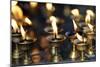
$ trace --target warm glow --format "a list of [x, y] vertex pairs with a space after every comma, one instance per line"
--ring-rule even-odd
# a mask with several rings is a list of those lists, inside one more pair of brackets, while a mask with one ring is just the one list
[[89, 27], [92, 32], [93, 30], [93, 24], [92, 26], [89, 22], [88, 24], [88, 28]]
[[77, 38], [81, 41], [83, 41], [83, 40], [82, 36], [77, 33], [76, 34]]
[[76, 31], [77, 30], [77, 26], [74, 20], [73, 19], [74, 30]]
[[11, 4], [13, 6], [14, 6], [19, 2], [15, 1], [12, 1]]
[[70, 12], [75, 16], [79, 16], [79, 10], [78, 9], [74, 9]]
[[95, 14], [94, 13], [92, 10], [88, 10], [86, 11], [87, 15], [91, 15], [90, 16], [94, 17]]
[[86, 15], [85, 20], [86, 23], [90, 23], [90, 19], [91, 21], [90, 15]]
[[29, 18], [26, 17], [25, 19], [25, 23], [28, 23], [26, 24], [32, 25], [32, 23]]
[[30, 2], [30, 6], [33, 8], [37, 7], [38, 3], [36, 2]]
[[22, 25], [20, 27], [22, 38], [25, 39], [26, 37], [26, 33]]
[[17, 32], [19, 28], [18, 27], [17, 23], [15, 19], [12, 19], [12, 20], [11, 24], [14, 30], [14, 32]]
[[51, 15], [50, 20], [52, 22], [51, 25], [52, 23], [53, 33], [56, 35], [58, 35], [58, 33], [57, 29], [58, 31], [56, 23], [57, 21], [56, 17], [52, 16]]
[[22, 10], [19, 6], [15, 5], [17, 6], [12, 6], [11, 10], [13, 15], [16, 19], [22, 19], [23, 17], [23, 11]]
[[52, 3], [46, 3], [46, 8], [48, 11], [52, 11], [53, 10], [53, 6]]

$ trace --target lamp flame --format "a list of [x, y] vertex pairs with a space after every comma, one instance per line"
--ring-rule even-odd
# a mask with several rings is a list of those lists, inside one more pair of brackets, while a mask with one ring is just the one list
[[11, 24], [14, 30], [14, 32], [17, 32], [19, 28], [15, 19], [12, 19], [12, 20]]
[[29, 18], [26, 17], [25, 19], [25, 23], [28, 23], [26, 24], [32, 25], [32, 23]]
[[81, 41], [83, 41], [83, 40], [82, 36], [77, 33], [76, 34], [77, 38]]
[[88, 24], [88, 28], [89, 27], [92, 32], [93, 30], [93, 24], [92, 26], [89, 22]]
[[37, 7], [38, 3], [36, 2], [30, 2], [30, 6], [33, 8]]
[[86, 13], [91, 16], [94, 17], [95, 15], [93, 11], [91, 10], [87, 10]]
[[71, 11], [72, 15], [77, 16], [79, 16], [79, 10], [78, 9], [74, 9]]
[[22, 25], [20, 25], [21, 34], [23, 39], [27, 38], [26, 37], [26, 33]]
[[15, 1], [12, 1], [11, 4], [13, 6], [14, 6], [19, 2]]
[[52, 3], [46, 3], [46, 9], [49, 11], [53, 10], [53, 7]]
[[58, 33], [58, 29], [56, 24], [57, 20], [57, 18], [53, 16], [52, 17], [51, 15], [50, 20], [52, 23], [51, 23], [53, 30], [53, 32], [57, 37]]
[[22, 19], [23, 17], [23, 12], [21, 8], [19, 6], [15, 5], [14, 7], [13, 5], [11, 9], [12, 13], [16, 19]]
[[90, 22], [91, 19], [89, 14], [87, 14], [85, 18], [85, 22], [87, 23], [91, 23]]
[[74, 30], [76, 31], [77, 30], [77, 26], [74, 20], [73, 19]]

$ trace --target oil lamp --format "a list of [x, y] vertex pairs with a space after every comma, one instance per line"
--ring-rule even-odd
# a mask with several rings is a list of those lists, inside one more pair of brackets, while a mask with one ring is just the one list
[[94, 30], [95, 32], [94, 27], [90, 22], [91, 20], [90, 16], [94, 16], [94, 15], [91, 11], [87, 11], [87, 15], [85, 19], [85, 23], [86, 22], [89, 29], [86, 33], [88, 40], [89, 47], [88, 50], [87, 54], [88, 52], [88, 57], [94, 57], [95, 55], [93, 47], [93, 43], [92, 43], [94, 38], [95, 38], [94, 34], [95, 36]]
[[72, 49], [71, 53], [70, 54], [70, 58], [73, 60], [71, 61], [75, 61], [79, 56], [78, 51], [76, 49], [76, 44], [75, 39], [76, 41], [76, 36], [74, 35], [69, 37], [72, 43], [73, 48]]
[[61, 57], [59, 53], [58, 54], [59, 43], [63, 42], [66, 38], [64, 35], [58, 34], [58, 29], [56, 24], [57, 20], [54, 16], [51, 16], [50, 21], [51, 19], [51, 25], [53, 30], [53, 34], [48, 36], [47, 37], [48, 41], [50, 41], [51, 45], [51, 52], [52, 60], [51, 61], [55, 63], [57, 63], [61, 61]]
[[[73, 48], [72, 49], [71, 54], [70, 52], [70, 57], [74, 62], [78, 57], [79, 55], [76, 49], [76, 44], [75, 46], [76, 42], [74, 42], [77, 37], [74, 35], [70, 36], [69, 37], [72, 43]], [[75, 35], [78, 31], [78, 29], [77, 25], [73, 19], [73, 23]]]
[[86, 49], [87, 44], [86, 43], [87, 39], [84, 37], [83, 37], [77, 33], [76, 32], [77, 39], [78, 37], [79, 43], [78, 41], [76, 45], [78, 50], [81, 51], [81, 55], [80, 60], [83, 61], [85, 60], [84, 52]]
[[26, 32], [23, 27], [22, 24], [20, 27], [22, 38], [21, 42], [19, 43], [21, 47], [22, 50], [28, 50], [29, 49], [29, 45], [33, 43], [33, 42], [32, 38], [28, 38]]
[[12, 19], [12, 20], [11, 24], [13, 29], [12, 30], [12, 42], [15, 44], [11, 46], [15, 46], [15, 48], [12, 54], [12, 59], [13, 57], [14, 64], [19, 64], [21, 56], [20, 53], [21, 55], [21, 53], [18, 47], [18, 43], [19, 43], [21, 39], [19, 38], [21, 38], [21, 34], [19, 32], [19, 28], [15, 19]]

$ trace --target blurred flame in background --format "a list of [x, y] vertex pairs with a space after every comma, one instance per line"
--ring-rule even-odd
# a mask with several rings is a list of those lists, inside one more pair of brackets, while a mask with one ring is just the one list
[[38, 3], [36, 2], [30, 2], [30, 6], [33, 8], [37, 7]]
[[53, 7], [52, 3], [46, 3], [46, 9], [49, 11], [51, 11]]
[[46, 3], [46, 9], [49, 11], [54, 11], [55, 9], [55, 8], [52, 3]]

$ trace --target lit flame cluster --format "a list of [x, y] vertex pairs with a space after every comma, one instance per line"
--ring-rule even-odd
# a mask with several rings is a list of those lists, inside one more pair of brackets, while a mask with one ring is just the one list
[[46, 3], [46, 9], [49, 11], [54, 11], [55, 9], [52, 3]]
[[[12, 14], [14, 17], [13, 19], [12, 17], [11, 24], [11, 25], [15, 33], [19, 31], [20, 29], [21, 34], [23, 39], [26, 39], [26, 32], [23, 27], [22, 24], [18, 24], [19, 21], [17, 21], [18, 19], [22, 20], [22, 23], [27, 23], [28, 25], [32, 25], [32, 24], [31, 20], [27, 17], [24, 18], [23, 12], [21, 8], [16, 4], [19, 2], [15, 1], [12, 1], [11, 5], [12, 3], [11, 12], [12, 10]], [[36, 5], [36, 3], [33, 4], [33, 2], [31, 2], [31, 5]]]
[[[93, 30], [93, 25], [91, 23], [91, 17], [95, 17], [95, 15], [93, 11], [88, 9], [86, 12], [86, 14], [85, 21], [88, 26], [89, 27], [92, 32]], [[80, 14], [79, 15], [79, 10], [77, 9], [73, 9], [71, 12], [73, 16], [79, 16]], [[77, 29], [77, 25], [74, 19], [73, 22], [75, 32]]]

